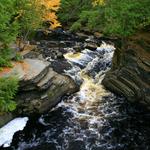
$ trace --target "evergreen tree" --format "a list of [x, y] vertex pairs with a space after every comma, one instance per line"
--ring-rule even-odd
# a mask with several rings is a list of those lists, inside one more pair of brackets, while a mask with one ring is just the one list
[[15, 9], [16, 0], [1, 0], [0, 3], [0, 67], [5, 66], [11, 65], [9, 63], [11, 52], [9, 48], [9, 45], [13, 40], [14, 42], [18, 33], [19, 25], [17, 21], [13, 19], [16, 13], [16, 7]]
[[[73, 20], [70, 25], [70, 29], [73, 30], [79, 30], [82, 28], [87, 28], [92, 31], [99, 31], [107, 34], [112, 35], [123, 37], [126, 37], [131, 35], [141, 28], [145, 28], [146, 26], [150, 25], [150, 9], [149, 0], [142, 0], [144, 1], [138, 0], [98, 0], [88, 1], [93, 5], [90, 7], [86, 7], [91, 5], [83, 4], [81, 9], [80, 6], [81, 0], [77, 0], [77, 1], [73, 0], [67, 1], [69, 0], [62, 0], [62, 8], [60, 12], [60, 19], [64, 22], [68, 22], [68, 17], [70, 22], [71, 21]], [[72, 15], [73, 12], [75, 12], [76, 16]]]
[[127, 36], [129, 36], [134, 33], [138, 30], [147, 26], [148, 25], [150, 25], [150, 1], [148, 0], [142, 0], [144, 1], [138, 0], [110, 0], [105, 2], [105, 7], [103, 8], [105, 12], [104, 16], [103, 29], [104, 32], [110, 34], [126, 37]]
[[12, 100], [14, 97], [17, 91], [18, 87], [18, 82], [17, 78], [13, 77], [8, 77], [4, 78], [0, 78], [0, 113], [4, 112], [13, 111], [16, 107], [16, 103]]
[[90, 0], [61, 0], [61, 3], [60, 8], [58, 12], [58, 14], [60, 21], [64, 24], [72, 24], [72, 23], [77, 21], [80, 17], [79, 17], [81, 12], [86, 10], [90, 10], [92, 6], [92, 1]]

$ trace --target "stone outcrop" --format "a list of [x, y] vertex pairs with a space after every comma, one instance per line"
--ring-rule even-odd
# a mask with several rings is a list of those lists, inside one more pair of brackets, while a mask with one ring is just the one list
[[14, 117], [12, 113], [3, 113], [5, 114], [0, 114], [0, 127], [1, 127], [13, 119]]
[[150, 35], [149, 31], [145, 31], [147, 32], [141, 32], [137, 34], [130, 38], [122, 44], [118, 45], [120, 44], [118, 42], [117, 48], [114, 54], [112, 67], [111, 69], [106, 75], [103, 81], [102, 82], [105, 86], [107, 88], [114, 92], [125, 96], [129, 101], [134, 102], [139, 102], [145, 105], [150, 108]]
[[50, 69], [50, 65], [47, 61], [36, 59], [24, 59], [23, 62], [17, 62], [13, 63], [13, 67], [11, 68], [4, 68], [0, 73], [0, 77], [4, 77], [14, 75], [16, 75], [19, 79], [20, 86], [19, 87], [19, 91], [17, 95], [15, 100], [17, 103], [17, 107], [16, 111], [11, 114], [4, 114], [0, 115], [0, 126], [6, 123], [11, 120], [14, 116], [15, 115], [25, 115], [40, 114], [48, 111], [59, 102], [60, 102], [62, 96], [65, 95], [72, 93], [76, 91], [77, 91], [77, 87], [73, 80], [69, 77], [65, 75], [61, 75], [57, 73], [51, 68]]

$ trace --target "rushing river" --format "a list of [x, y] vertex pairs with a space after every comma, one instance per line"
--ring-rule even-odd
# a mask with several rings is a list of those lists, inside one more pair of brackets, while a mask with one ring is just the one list
[[63, 97], [62, 102], [60, 103], [47, 114], [43, 115], [39, 118], [34, 120], [29, 120], [27, 125], [24, 130], [19, 132], [15, 134], [12, 144], [9, 148], [4, 148], [2, 149], [19, 150], [91, 150], [150, 150], [150, 113], [146, 112], [142, 108], [129, 103], [122, 97], [117, 96], [107, 90], [100, 84], [106, 72], [110, 69], [114, 48], [112, 45], [107, 45], [106, 43], [102, 43], [101, 47], [98, 47], [96, 51], [91, 51], [87, 49], [77, 53], [71, 50], [69, 50], [64, 56], [67, 61], [71, 64], [72, 68], [69, 70], [65, 70], [65, 73], [73, 78], [80, 86], [80, 90], [72, 95]]

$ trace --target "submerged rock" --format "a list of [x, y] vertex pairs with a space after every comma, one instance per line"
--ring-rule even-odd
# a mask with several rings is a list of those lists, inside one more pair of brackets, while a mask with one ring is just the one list
[[112, 69], [107, 73], [102, 83], [106, 86], [105, 87], [117, 93], [125, 96], [129, 101], [134, 102], [139, 102], [145, 105], [150, 108], [150, 33], [140, 33], [130, 38], [127, 42], [122, 44], [121, 46], [117, 48], [114, 54], [113, 61]]

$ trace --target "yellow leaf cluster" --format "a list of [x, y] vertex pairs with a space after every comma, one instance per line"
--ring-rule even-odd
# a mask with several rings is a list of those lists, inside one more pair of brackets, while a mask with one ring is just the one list
[[40, 4], [43, 6], [44, 6], [43, 20], [45, 21], [49, 21], [50, 23], [50, 28], [53, 29], [61, 26], [60, 22], [58, 20], [56, 13], [60, 6], [60, 0], [40, 0]]
[[92, 4], [94, 5], [92, 6], [100, 5], [104, 5], [105, 4], [105, 0], [93, 0]]
[[60, 4], [60, 0], [42, 0], [43, 5], [46, 6], [47, 9], [50, 9], [56, 11], [59, 9]]
[[[62, 0], [29, 0], [27, 5], [29, 5], [31, 9], [35, 11], [38, 16], [37, 15], [37, 20], [39, 17], [39, 21], [49, 22], [50, 24], [50, 28], [53, 29], [54, 29], [61, 26], [60, 21], [59, 23], [58, 18], [56, 14], [56, 13], [58, 10], [60, 6], [60, 1]], [[25, 10], [20, 10], [19, 9], [18, 14], [15, 18], [15, 20], [17, 20], [23, 16], [24, 16], [25, 12]], [[31, 22], [33, 23], [31, 24], [33, 27], [37, 25], [36, 24], [35, 22]]]

